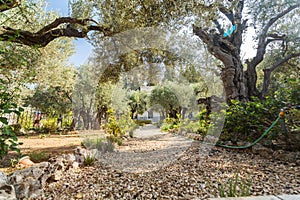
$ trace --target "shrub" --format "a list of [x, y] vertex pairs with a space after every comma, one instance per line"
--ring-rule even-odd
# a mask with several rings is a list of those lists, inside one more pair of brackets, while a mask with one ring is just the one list
[[104, 140], [105, 139], [99, 138], [86, 138], [82, 141], [82, 145], [88, 149], [100, 149], [101, 146]]
[[5, 124], [2, 128], [0, 128], [1, 133], [0, 136], [0, 159], [2, 159], [7, 154], [9, 150], [14, 151], [16, 151], [20, 156], [20, 150], [18, 146], [19, 144], [23, 144], [22, 143], [18, 143], [18, 140], [16, 135], [13, 131], [12, 127], [9, 126]]
[[[270, 98], [265, 99], [267, 100], [261, 101], [255, 98], [253, 102], [246, 102], [248, 103], [233, 100], [231, 105], [227, 107], [224, 127], [223, 132], [220, 139], [225, 140], [230, 140], [234, 142], [241, 140], [250, 142], [259, 137], [272, 123], [277, 117], [280, 110], [283, 106], [282, 103]], [[277, 134], [281, 132], [279, 123], [272, 130], [272, 132]]]
[[171, 132], [177, 132], [179, 130], [180, 126], [179, 123], [180, 125], [180, 117], [179, 115], [177, 119], [168, 117], [164, 119], [162, 124], [160, 128], [161, 128], [162, 131]]
[[82, 142], [82, 144], [85, 148], [90, 149], [97, 149], [98, 151], [105, 152], [112, 152], [114, 150], [114, 146], [112, 142], [107, 139], [106, 141], [104, 138], [85, 138]]
[[66, 116], [65, 114], [62, 122], [62, 126], [65, 127], [70, 127], [72, 123], [73, 119], [73, 117], [72, 119], [73, 114], [74, 113], [70, 112], [66, 114]]
[[162, 131], [175, 132], [182, 132], [184, 131], [190, 133], [196, 133], [200, 134], [204, 137], [206, 134], [207, 130], [209, 126], [209, 121], [206, 120], [206, 110], [204, 110], [200, 112], [195, 116], [195, 120], [191, 120], [187, 118], [186, 119], [182, 119], [179, 115], [177, 119], [167, 117], [162, 123], [161, 128]]
[[23, 112], [20, 116], [18, 121], [21, 125], [22, 128], [26, 130], [30, 130], [33, 126], [33, 118], [31, 117], [29, 112]]
[[17, 135], [15, 136], [18, 136], [22, 135], [21, 130], [21, 124], [14, 124], [10, 125], [10, 126], [15, 134]]
[[42, 161], [47, 161], [49, 159], [49, 155], [44, 152], [31, 152], [33, 153], [29, 154], [30, 159], [35, 163], [44, 162]]
[[119, 119], [117, 121], [116, 115], [114, 110], [110, 109], [109, 111], [108, 109], [108, 119], [107, 123], [102, 126], [107, 136], [107, 140], [108, 140], [113, 143], [118, 143], [116, 144], [121, 145], [122, 143], [122, 137], [124, 137], [126, 133], [134, 132], [133, 131], [134, 129], [138, 127], [131, 118], [129, 114], [125, 114], [121, 115]]
[[135, 122], [130, 116], [130, 113], [126, 113], [128, 114], [124, 114], [120, 116], [119, 120], [117, 120], [117, 122], [121, 130], [125, 133], [129, 133], [129, 132], [134, 130], [139, 127]]
[[19, 117], [22, 111], [23, 113], [23, 109], [17, 106], [18, 105], [12, 102], [14, 91], [10, 91], [10, 89], [6, 86], [6, 82], [4, 80], [0, 79], [0, 159], [4, 157], [8, 152], [9, 150], [14, 151], [16, 151], [20, 156], [20, 150], [18, 147], [19, 143], [16, 135], [14, 131], [13, 127], [8, 125], [8, 120], [6, 116], [5, 115], [12, 113], [16, 113]]
[[150, 124], [153, 122], [150, 120], [134, 120], [135, 123], [140, 126], [144, 126], [146, 124]]
[[55, 118], [46, 118], [48, 119], [43, 119], [41, 120], [42, 128], [43, 132], [47, 132], [47, 133], [56, 131], [57, 127], [57, 119]]
[[96, 160], [96, 156], [94, 155], [88, 154], [85, 158], [84, 163], [86, 166], [90, 166], [94, 165], [94, 164]]

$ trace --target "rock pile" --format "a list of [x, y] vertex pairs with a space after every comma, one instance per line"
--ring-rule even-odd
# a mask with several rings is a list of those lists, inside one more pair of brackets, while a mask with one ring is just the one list
[[84, 166], [85, 159], [89, 153], [89, 151], [81, 147], [77, 147], [73, 154], [64, 154], [60, 156], [49, 159], [49, 162], [44, 162], [36, 164], [28, 168], [14, 172], [14, 173], [8, 176], [1, 172], [0, 173], [0, 200], [10, 200], [28, 198], [37, 198], [42, 196], [44, 187], [45, 187], [46, 183], [56, 182], [56, 181], [60, 180], [63, 175], [67, 170], [76, 169], [80, 166]]

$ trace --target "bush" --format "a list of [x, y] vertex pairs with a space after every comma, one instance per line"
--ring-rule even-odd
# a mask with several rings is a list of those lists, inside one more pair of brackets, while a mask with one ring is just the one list
[[32, 129], [33, 125], [33, 119], [29, 112], [25, 112], [27, 111], [23, 112], [20, 116], [19, 120], [18, 120], [21, 125], [22, 128], [26, 130], [28, 130]]
[[208, 128], [209, 126], [209, 121], [206, 120], [206, 110], [200, 112], [195, 116], [195, 120], [191, 120], [187, 118], [186, 119], [182, 119], [179, 115], [177, 119], [171, 118], [169, 118], [169, 117], [164, 120], [161, 125], [161, 129], [162, 131], [173, 132], [183, 132], [202, 134], [200, 135], [205, 136]]
[[48, 119], [43, 119], [41, 120], [42, 128], [43, 132], [47, 132], [48, 133], [56, 131], [57, 127], [57, 119], [55, 118], [46, 118]]
[[168, 117], [164, 119], [162, 124], [160, 128], [161, 128], [162, 131], [171, 132], [177, 132], [179, 130], [180, 126], [180, 117], [176, 118], [178, 119]]
[[72, 123], [73, 119], [73, 117], [72, 119], [73, 114], [74, 113], [70, 112], [65, 115], [64, 116], [62, 123], [63, 123], [62, 126], [65, 127], [70, 127]]
[[16, 135], [11, 127], [7, 125], [3, 125], [2, 129], [1, 127], [0, 130], [1, 131], [0, 138], [0, 159], [1, 159], [6, 155], [7, 155], [9, 150], [14, 151], [16, 151], [20, 157], [20, 150], [18, 146], [18, 145], [22, 143], [18, 143], [18, 140]]
[[112, 152], [114, 150], [114, 146], [112, 142], [108, 140], [106, 141], [102, 138], [85, 138], [82, 142], [82, 144], [85, 148], [90, 149], [97, 149], [97, 150], [105, 153], [106, 152]]
[[15, 136], [18, 136], [22, 135], [21, 130], [21, 124], [14, 124], [10, 125], [10, 126], [15, 134], [17, 135]]
[[113, 143], [117, 143], [118, 145], [122, 145], [122, 136], [123, 138], [127, 132], [128, 134], [134, 130], [134, 129], [138, 127], [135, 123], [131, 118], [129, 114], [124, 114], [120, 116], [119, 120], [117, 120], [116, 115], [114, 110], [110, 109], [109, 111], [108, 109], [108, 119], [107, 123], [102, 126], [107, 136], [107, 140], [108, 140]]
[[7, 154], [9, 150], [14, 151], [16, 151], [20, 156], [20, 150], [18, 147], [19, 143], [16, 135], [14, 131], [13, 127], [8, 125], [8, 120], [6, 116], [4, 115], [7, 115], [11, 113], [16, 113], [19, 117], [22, 111], [23, 113], [23, 109], [17, 106], [17, 104], [12, 102], [12, 101], [14, 97], [14, 93], [19, 89], [15, 88], [12, 90], [6, 86], [7, 82], [3, 79], [0, 79], [0, 159], [2, 159]]
[[94, 164], [96, 160], [96, 156], [94, 155], [90, 155], [90, 154], [86, 156], [84, 162], [85, 166], [90, 166], [94, 165]]
[[[256, 99], [252, 102], [241, 102], [233, 100], [231, 105], [227, 107], [226, 113], [225, 122], [222, 134], [220, 138], [222, 140], [230, 140], [233, 142], [242, 141], [246, 141], [250, 142], [254, 140], [260, 136], [273, 122], [278, 116], [279, 110], [283, 107], [282, 103], [270, 98], [265, 99], [267, 100], [261, 101]], [[280, 126], [278, 123], [272, 130], [272, 134], [277, 134], [281, 132]]]
[[82, 141], [82, 145], [88, 149], [100, 149], [101, 146], [104, 140], [105, 139], [99, 138], [86, 138]]
[[[219, 123], [222, 117], [225, 114], [225, 123], [219, 140], [229, 140], [233, 142], [242, 141], [246, 141], [251, 142], [258, 138], [273, 122], [278, 116], [279, 111], [284, 105], [283, 103], [273, 98], [267, 98], [263, 101], [255, 99], [251, 102], [242, 102], [233, 100], [231, 105], [227, 106], [227, 110], [220, 111], [225, 113], [213, 113], [209, 115], [210, 120], [206, 120], [206, 110], [201, 111], [195, 116], [195, 120], [183, 119], [166, 118], [163, 122], [161, 128], [162, 131], [176, 132], [178, 131], [183, 132], [181, 131], [196, 133], [200, 134], [203, 137], [205, 137], [209, 128], [212, 129], [220, 127], [217, 123]], [[271, 140], [273, 136], [282, 132], [279, 122], [272, 130], [272, 134], [268, 135]]]
[[35, 163], [44, 162], [42, 161], [47, 161], [49, 159], [49, 155], [44, 152], [34, 152], [29, 155], [29, 156], [31, 160]]
[[144, 126], [146, 124], [150, 124], [153, 122], [150, 120], [134, 120], [135, 123], [140, 126]]

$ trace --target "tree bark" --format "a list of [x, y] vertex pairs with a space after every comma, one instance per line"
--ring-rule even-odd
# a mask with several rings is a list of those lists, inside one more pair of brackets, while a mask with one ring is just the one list
[[264, 74], [263, 85], [262, 90], [260, 94], [260, 98], [262, 99], [266, 97], [269, 87], [271, 80], [271, 73], [283, 64], [292, 59], [293, 58], [295, 58], [300, 57], [300, 52], [296, 52], [298, 53], [291, 54], [285, 57], [278, 61], [273, 65], [269, 68], [263, 70]]
[[244, 82], [244, 75], [243, 66], [240, 57], [239, 52], [240, 54], [240, 49], [235, 47], [230, 41], [230, 38], [225, 38], [220, 35], [216, 33], [210, 33], [203, 29], [199, 27], [194, 27], [194, 32], [207, 46], [210, 53], [223, 62], [224, 66], [221, 71], [221, 78], [223, 82], [225, 93], [225, 98], [227, 103], [230, 104], [230, 101], [233, 99], [244, 101], [248, 100], [246, 93]]
[[293, 10], [300, 7], [300, 3], [292, 5], [268, 20], [263, 28], [258, 38], [258, 46], [256, 54], [250, 61], [246, 61], [247, 66], [247, 70], [243, 72], [243, 64], [240, 56], [243, 31], [247, 28], [246, 24], [247, 20], [242, 20], [242, 16], [244, 4], [244, 0], [240, 0], [237, 5], [230, 10], [220, 4], [218, 9], [232, 24], [236, 26], [236, 30], [229, 36], [222, 36], [223, 31], [221, 28], [220, 24], [216, 19], [214, 22], [219, 32], [213, 29], [209, 30], [199, 27], [193, 26], [194, 34], [198, 36], [206, 45], [209, 52], [224, 64], [221, 70], [221, 78], [223, 82], [225, 93], [226, 102], [229, 104], [232, 99], [246, 101], [250, 101], [252, 96], [263, 98], [267, 93], [270, 82], [271, 73], [278, 67], [289, 60], [299, 55], [296, 53], [287, 56], [268, 69], [264, 69], [264, 77], [263, 88], [261, 92], [258, 91], [257, 86], [257, 75], [256, 68], [263, 60], [266, 53], [266, 48], [271, 42], [280, 40], [285, 41], [285, 35], [269, 34], [269, 29], [274, 23]]
[[[68, 17], [62, 17], [58, 18], [48, 25], [44, 27], [37, 32], [31, 32], [12, 28], [3, 26], [4, 31], [0, 35], [0, 41], [8, 41], [22, 44], [30, 46], [34, 46], [43, 47], [47, 46], [50, 42], [57, 38], [62, 37], [67, 37], [86, 38], [89, 31], [95, 31], [102, 32], [104, 36], [110, 36], [116, 33], [110, 31], [109, 27], [102, 26], [98, 25], [91, 25], [91, 23], [97, 24], [98, 23], [91, 19], [79, 19]], [[78, 28], [73, 28], [75, 24], [80, 25], [83, 27], [76, 29]], [[64, 27], [60, 26], [64, 24]]]

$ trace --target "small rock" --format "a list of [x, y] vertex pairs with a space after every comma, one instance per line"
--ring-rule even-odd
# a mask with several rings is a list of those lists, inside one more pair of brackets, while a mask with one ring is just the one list
[[78, 199], [83, 199], [83, 194], [80, 192], [76, 194], [75, 198]]
[[76, 162], [73, 162], [72, 166], [75, 170], [76, 169], [79, 167], [79, 163], [75, 161]]
[[1, 186], [7, 183], [8, 180], [6, 174], [2, 172], [0, 172], [0, 186]]
[[269, 149], [258, 143], [259, 144], [254, 145], [252, 148], [252, 152], [255, 154], [257, 154], [263, 157], [267, 158], [271, 158], [273, 154], [273, 150], [271, 149]]
[[17, 200], [15, 190], [13, 185], [3, 184], [0, 188], [0, 200]]
[[237, 142], [237, 146], [244, 146], [244, 142]]

